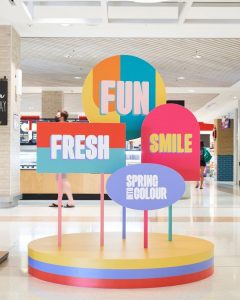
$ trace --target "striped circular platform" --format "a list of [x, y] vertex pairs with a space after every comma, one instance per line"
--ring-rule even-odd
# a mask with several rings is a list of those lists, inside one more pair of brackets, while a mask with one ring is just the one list
[[149, 234], [149, 249], [143, 249], [143, 235], [140, 233], [129, 233], [126, 242], [122, 240], [120, 234], [114, 233], [107, 233], [105, 236], [105, 246], [100, 249], [99, 242], [99, 234], [95, 233], [82, 233], [80, 234], [71, 234], [63, 235], [63, 242], [61, 251], [57, 248], [57, 236], [48, 237], [32, 241], [29, 245], [29, 273], [33, 276], [46, 281], [67, 285], [87, 287], [112, 288], [143, 288], [167, 286], [188, 283], [203, 279], [213, 274], [213, 257], [214, 247], [212, 243], [202, 239], [186, 236], [174, 235], [172, 243], [167, 240], [167, 235], [163, 234]]

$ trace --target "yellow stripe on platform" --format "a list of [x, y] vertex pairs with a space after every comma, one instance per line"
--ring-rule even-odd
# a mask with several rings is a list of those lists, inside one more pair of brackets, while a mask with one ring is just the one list
[[172, 242], [169, 242], [166, 234], [149, 233], [149, 249], [143, 249], [143, 234], [139, 233], [128, 233], [126, 241], [122, 241], [120, 233], [109, 233], [105, 234], [105, 244], [104, 248], [100, 248], [99, 238], [99, 234], [95, 233], [81, 233], [79, 234], [71, 234], [63, 235], [62, 250], [57, 249], [57, 236], [48, 237], [32, 241], [29, 245], [29, 255], [31, 258], [42, 262], [64, 266], [103, 269], [134, 269], [155, 268], [179, 266], [197, 263], [207, 260], [213, 257], [214, 251], [214, 244], [205, 240], [193, 237], [174, 235]]

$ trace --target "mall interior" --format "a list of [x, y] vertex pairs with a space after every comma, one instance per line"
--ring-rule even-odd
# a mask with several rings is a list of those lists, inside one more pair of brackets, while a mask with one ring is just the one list
[[[124, 299], [217, 300], [231, 300], [240, 298], [240, 104], [240, 0], [52, 0], [0, 0], [0, 7], [0, 208], [0, 299], [9, 300], [57, 299], [62, 300]], [[38, 123], [55, 121], [57, 112], [68, 111], [68, 123], [88, 123], [82, 93], [85, 80], [92, 69], [103, 60], [116, 55], [129, 55], [139, 57], [153, 66], [160, 74], [165, 84], [167, 103], [174, 103], [186, 108], [195, 116], [200, 128], [200, 139], [212, 157], [204, 169], [203, 188], [198, 188], [195, 181], [187, 181], [185, 193], [180, 200], [173, 205], [173, 234], [201, 238], [214, 244], [214, 274], [205, 279], [186, 284], [142, 289], [114, 288], [110, 289], [58, 284], [59, 282], [47, 282], [29, 274], [28, 265], [28, 244], [34, 240], [57, 234], [59, 207], [49, 207], [58, 200], [58, 188], [55, 173], [38, 173], [37, 168], [37, 149]], [[100, 219], [100, 176], [96, 173], [72, 173], [67, 176], [73, 193], [74, 207], [66, 208], [67, 196], [63, 195], [62, 222], [62, 234], [98, 234], [101, 230]], [[108, 243], [116, 243], [110, 238], [122, 232], [121, 207], [108, 196], [105, 188], [104, 212], [105, 232], [110, 233]], [[148, 234], [168, 233], [168, 207], [149, 211]], [[145, 216], [141, 210], [127, 209], [127, 235], [133, 233], [141, 234], [145, 229], [143, 223]], [[127, 140], [125, 149], [126, 165], [141, 164], [141, 138]], [[72, 250], [79, 251], [77, 243]], [[111, 175], [106, 173], [105, 179]], [[193, 164], [190, 159], [187, 164]]]

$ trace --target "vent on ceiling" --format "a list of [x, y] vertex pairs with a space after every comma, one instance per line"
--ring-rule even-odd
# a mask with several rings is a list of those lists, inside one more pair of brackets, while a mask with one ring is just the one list
[[209, 103], [206, 107], [207, 108], [209, 108], [217, 104], [214, 102], [213, 103]]

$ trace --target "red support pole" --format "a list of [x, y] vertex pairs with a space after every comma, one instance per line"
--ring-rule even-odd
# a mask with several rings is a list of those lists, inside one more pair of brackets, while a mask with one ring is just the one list
[[104, 245], [104, 174], [100, 174], [100, 246], [103, 247]]
[[62, 205], [63, 187], [63, 181], [62, 174], [57, 174], [58, 188], [58, 248], [61, 248], [62, 244]]
[[146, 209], [144, 212], [144, 248], [148, 248], [148, 212]]

